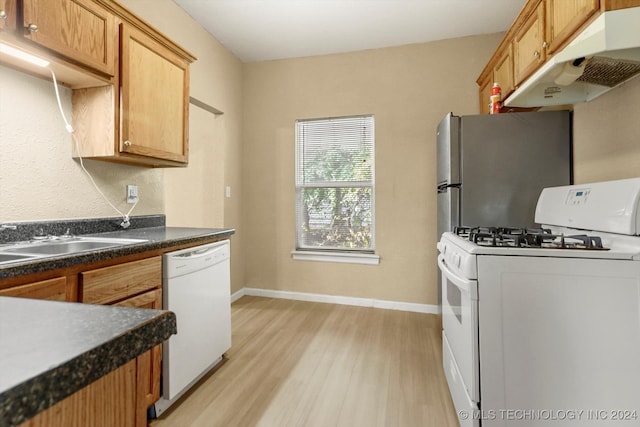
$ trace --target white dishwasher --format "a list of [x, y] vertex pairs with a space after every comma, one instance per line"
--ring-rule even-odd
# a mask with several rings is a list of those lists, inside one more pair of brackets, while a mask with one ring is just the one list
[[163, 343], [162, 378], [162, 396], [155, 406], [155, 416], [160, 415], [197, 381], [222, 360], [222, 356], [231, 346], [230, 283], [230, 244], [229, 239], [209, 244], [168, 253], [163, 256], [163, 308], [175, 312], [177, 319], [177, 333]]

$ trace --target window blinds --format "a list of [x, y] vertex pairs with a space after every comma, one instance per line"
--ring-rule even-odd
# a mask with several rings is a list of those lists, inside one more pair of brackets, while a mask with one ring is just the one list
[[374, 117], [370, 115], [296, 121], [296, 191], [297, 249], [330, 250], [351, 250], [372, 252], [374, 248], [374, 206], [373, 202], [374, 190]]

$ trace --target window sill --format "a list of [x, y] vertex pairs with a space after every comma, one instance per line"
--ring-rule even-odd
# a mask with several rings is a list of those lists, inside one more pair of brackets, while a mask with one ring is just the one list
[[334, 252], [312, 251], [299, 251], [295, 250], [291, 252], [293, 260], [296, 260], [326, 262], [349, 263], [355, 264], [378, 265], [380, 262], [380, 256], [375, 254], [354, 253], [348, 252]]

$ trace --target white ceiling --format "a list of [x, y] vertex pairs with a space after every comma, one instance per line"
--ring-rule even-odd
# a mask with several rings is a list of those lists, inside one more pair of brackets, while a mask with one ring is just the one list
[[505, 31], [509, 27], [526, 0], [174, 0], [225, 46], [244, 62], [248, 62], [319, 55], [393, 46]]

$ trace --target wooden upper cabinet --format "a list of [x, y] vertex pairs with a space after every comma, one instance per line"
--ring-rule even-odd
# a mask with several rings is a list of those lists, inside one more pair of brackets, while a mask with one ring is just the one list
[[640, 7], [640, 0], [600, 0], [600, 10], [603, 11], [617, 10], [622, 9], [636, 7]]
[[115, 44], [117, 33], [115, 25], [115, 16], [100, 5], [91, 0], [23, 0], [23, 23], [25, 30], [25, 37], [40, 45], [52, 50], [70, 60], [98, 71], [110, 76], [115, 76]]
[[188, 160], [188, 117], [189, 95], [189, 63], [148, 35], [124, 22], [121, 26], [121, 72], [120, 79], [121, 125], [120, 152], [155, 158], [185, 164]]
[[[73, 124], [79, 149], [73, 148], [73, 156], [144, 166], [159, 167], [187, 166], [188, 156], [189, 66], [196, 58], [114, 0], [0, 0], [0, 32], [0, 39], [52, 62], [50, 68], [55, 70], [58, 80], [72, 88]], [[21, 61], [0, 57], [1, 61], [49, 79], [49, 70], [26, 66]]]
[[480, 114], [490, 114], [490, 104], [489, 106], [490, 98], [490, 92], [492, 87], [493, 81], [493, 73], [489, 72], [488, 74], [481, 76], [478, 82], [480, 87], [479, 94], [479, 106]]
[[560, 46], [572, 35], [592, 16], [599, 11], [599, 0], [546, 0], [546, 8], [548, 44], [547, 53], [551, 54], [557, 51]]
[[502, 43], [485, 68], [477, 81], [479, 88], [480, 114], [486, 114], [490, 113], [490, 95], [491, 89], [494, 83], [498, 83], [500, 85], [503, 101], [514, 90], [513, 67], [513, 45], [510, 41], [506, 43]]
[[[183, 49], [124, 10], [118, 10], [122, 15], [119, 22], [119, 40], [120, 44], [118, 84], [114, 86], [79, 88], [73, 91], [72, 98], [74, 127], [82, 157], [149, 167], [176, 167], [187, 166], [188, 159], [189, 64], [196, 59]], [[74, 156], [79, 156], [74, 147]]]
[[16, 29], [16, 19], [17, 15], [16, 0], [0, 0], [0, 31], [11, 31]]
[[545, 23], [545, 1], [540, 1], [531, 14], [525, 21], [523, 25], [517, 32], [513, 41], [514, 59], [514, 75], [515, 85], [517, 86], [543, 64], [546, 58]]
[[514, 89], [514, 85], [513, 46], [510, 42], [500, 53], [496, 62], [493, 68], [493, 81], [498, 83], [501, 87], [502, 97], [503, 101]]

